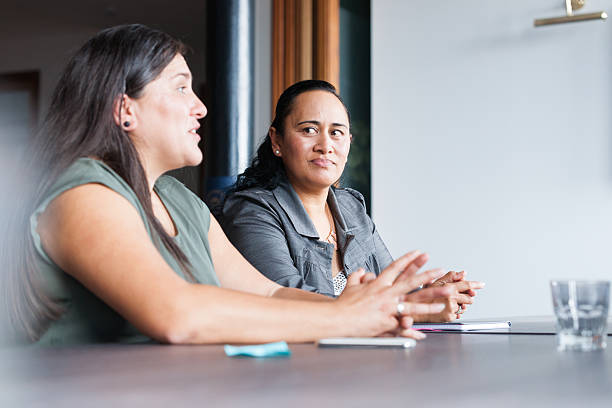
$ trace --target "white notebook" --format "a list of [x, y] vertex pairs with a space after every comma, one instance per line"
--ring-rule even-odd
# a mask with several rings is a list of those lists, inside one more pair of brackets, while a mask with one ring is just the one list
[[465, 321], [463, 322], [433, 323], [416, 323], [411, 327], [416, 330], [425, 331], [472, 331], [479, 330], [502, 329], [506, 329], [511, 327], [511, 321], [472, 321], [474, 322]]

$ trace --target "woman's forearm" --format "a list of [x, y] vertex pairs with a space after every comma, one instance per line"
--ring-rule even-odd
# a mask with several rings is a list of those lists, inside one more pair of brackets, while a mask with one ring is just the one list
[[279, 299], [304, 300], [309, 301], [313, 301], [326, 302], [333, 301], [333, 298], [324, 295], [295, 288], [289, 288], [280, 286], [273, 292], [272, 297]]
[[346, 317], [342, 318], [340, 308], [324, 296], [295, 289], [281, 288], [271, 297], [264, 297], [237, 291], [205, 285], [188, 285], [183, 294], [177, 298], [177, 302], [164, 333], [158, 340], [173, 343], [259, 343], [283, 340], [291, 342], [306, 342], [325, 337], [351, 335], [354, 328], [347, 324]]
[[[233, 290], [198, 284], [181, 284], [173, 293], [170, 313], [163, 309], [168, 327], [173, 329], [164, 340], [175, 343], [256, 343], [283, 340], [291, 342], [306, 342], [326, 337], [347, 336], [375, 336], [399, 328], [398, 315], [406, 316], [439, 313], [445, 305], [402, 302], [404, 309], [400, 311], [397, 306], [402, 294], [410, 291], [416, 287], [439, 277], [441, 271], [435, 270], [397, 280], [398, 275], [409, 267], [419, 254], [408, 253], [397, 260], [375, 279], [363, 283], [364, 271], [352, 274], [342, 295], [334, 301], [308, 301], [256, 295]], [[419, 291], [419, 300], [446, 297], [450, 294], [450, 288], [438, 287]], [[297, 295], [297, 291], [289, 289], [279, 289], [281, 297], [287, 294]], [[305, 293], [296, 296], [315, 298], [320, 300], [320, 296]]]

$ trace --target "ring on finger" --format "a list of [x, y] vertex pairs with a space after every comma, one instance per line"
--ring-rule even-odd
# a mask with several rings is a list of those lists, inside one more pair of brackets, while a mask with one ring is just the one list
[[404, 303], [400, 302], [398, 302], [396, 307], [397, 315], [400, 316], [402, 315], [405, 309], [405, 307]]

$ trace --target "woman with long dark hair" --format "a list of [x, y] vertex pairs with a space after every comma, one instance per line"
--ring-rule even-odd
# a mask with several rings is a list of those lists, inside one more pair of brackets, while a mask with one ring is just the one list
[[167, 34], [138, 24], [104, 29], [85, 44], [69, 62], [54, 93], [50, 109], [34, 144], [32, 159], [41, 169], [35, 176], [35, 197], [29, 202], [27, 226], [16, 229], [11, 252], [4, 244], [2, 259], [10, 264], [2, 298], [12, 327], [25, 338], [45, 345], [108, 341], [134, 341], [144, 337], [174, 343], [262, 342], [275, 340], [306, 341], [329, 336], [373, 336], [391, 332], [412, 337], [422, 337], [410, 329], [413, 314], [438, 312], [442, 306], [419, 303], [451, 291], [441, 287], [402, 298], [404, 294], [439, 274], [438, 270], [415, 274], [422, 264], [418, 254], [410, 253], [396, 261], [374, 280], [362, 271], [351, 278], [346, 293], [335, 301], [312, 293], [281, 287], [256, 271], [229, 242], [205, 204], [179, 182], [163, 174], [169, 170], [200, 163], [198, 121], [206, 115], [206, 108], [191, 89], [192, 76], [183, 56], [185, 47]]
[[[333, 85], [321, 80], [306, 80], [294, 84], [284, 91], [278, 101], [273, 122], [250, 167], [238, 176], [236, 184], [228, 194], [223, 209], [222, 225], [230, 240], [255, 267], [272, 280], [284, 286], [297, 288], [336, 297], [342, 293], [351, 275], [363, 267], [377, 277], [393, 260], [366, 211], [363, 196], [355, 190], [337, 187], [348, 157], [352, 138], [349, 112]], [[457, 290], [448, 296], [438, 300], [446, 305], [444, 310], [436, 315], [416, 316], [417, 320], [436, 321], [448, 321], [460, 317], [482, 283], [464, 280], [464, 272], [449, 272], [435, 282], [428, 282], [427, 286], [450, 286]], [[425, 263], [428, 255], [422, 254], [419, 261]]]

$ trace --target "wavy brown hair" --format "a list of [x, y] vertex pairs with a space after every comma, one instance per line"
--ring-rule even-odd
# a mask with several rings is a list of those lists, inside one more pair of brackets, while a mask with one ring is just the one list
[[2, 295], [8, 328], [14, 336], [36, 341], [52, 321], [60, 317], [63, 311], [60, 305], [46, 294], [37, 266], [35, 250], [30, 232], [29, 217], [40, 203], [60, 174], [77, 159], [83, 157], [97, 157], [112, 168], [133, 190], [145, 211], [146, 220], [154, 232], [156, 244], [165, 246], [178, 261], [187, 279], [194, 281], [187, 257], [165, 231], [154, 215], [145, 171], [130, 137], [114, 120], [113, 113], [116, 103], [124, 95], [138, 99], [147, 84], [156, 79], [177, 54], [185, 55], [187, 48], [181, 42], [162, 32], [142, 25], [122, 25], [103, 30], [86, 42], [67, 64], [54, 92], [49, 110], [28, 154], [30, 160], [38, 166], [31, 176], [33, 190], [20, 216], [11, 217], [13, 237], [2, 245], [0, 257], [5, 264], [7, 273]]

